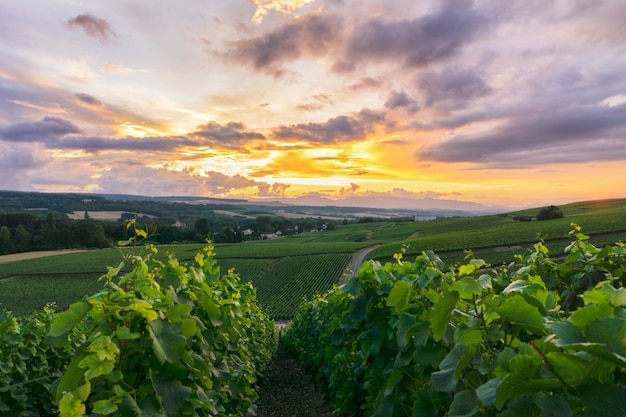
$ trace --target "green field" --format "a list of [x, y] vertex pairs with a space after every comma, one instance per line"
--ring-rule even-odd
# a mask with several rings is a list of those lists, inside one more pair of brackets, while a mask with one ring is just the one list
[[[426, 222], [379, 222], [346, 224], [331, 230], [243, 244], [215, 244], [216, 258], [224, 273], [232, 267], [246, 281], [251, 281], [256, 287], [259, 300], [273, 317], [280, 319], [291, 317], [303, 298], [327, 291], [344, 273], [352, 255], [360, 249], [377, 246], [367, 257], [383, 261], [392, 260], [393, 254], [405, 250], [405, 259], [410, 259], [425, 250], [434, 250], [450, 264], [461, 261], [465, 250], [473, 250], [475, 254], [495, 266], [511, 262], [516, 254], [525, 251], [541, 238], [545, 240], [553, 255], [560, 255], [566, 246], [571, 222], [580, 225], [584, 233], [591, 235], [593, 244], [600, 245], [626, 240], [626, 199], [584, 202], [560, 206], [565, 218], [547, 221], [518, 222], [512, 218], [516, 215], [534, 216], [537, 209], [499, 215], [444, 219]], [[118, 249], [104, 249], [22, 261], [0, 263], [0, 308], [10, 309], [17, 314], [25, 314], [50, 302], [56, 302], [60, 309], [102, 288], [97, 278], [106, 272], [106, 266], [115, 266], [122, 260]], [[174, 254], [182, 262], [191, 260], [202, 245], [197, 244], [162, 245], [158, 249], [163, 256], [168, 253]]]

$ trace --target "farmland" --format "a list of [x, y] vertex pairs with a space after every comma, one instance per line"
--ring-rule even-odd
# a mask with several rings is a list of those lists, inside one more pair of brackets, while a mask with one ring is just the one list
[[[393, 260], [393, 254], [405, 250], [404, 259], [411, 259], [425, 250], [434, 250], [451, 265], [463, 259], [465, 250], [473, 250], [475, 254], [495, 266], [513, 261], [515, 254], [522, 253], [540, 238], [544, 239], [552, 254], [560, 254], [567, 245], [571, 222], [580, 225], [584, 233], [592, 236], [592, 243], [599, 245], [626, 240], [626, 200], [609, 200], [578, 203], [560, 206], [565, 218], [548, 221], [516, 222], [515, 216], [534, 216], [537, 209], [504, 214], [464, 218], [441, 219], [427, 222], [403, 222], [381, 221], [343, 224], [331, 230], [296, 235], [273, 240], [255, 241], [242, 244], [215, 244], [216, 258], [224, 273], [232, 267], [241, 276], [243, 281], [250, 281], [255, 285], [260, 302], [275, 319], [290, 318], [303, 299], [328, 290], [344, 273], [352, 255], [360, 249], [377, 246], [367, 257], [383, 261]], [[71, 303], [99, 290], [102, 285], [97, 278], [107, 272], [106, 266], [115, 266], [122, 260], [118, 248], [96, 250], [0, 264], [0, 307], [9, 309], [18, 314], [25, 314], [50, 302], [56, 302], [59, 309], [64, 309]], [[160, 256], [170, 253], [183, 263], [192, 259], [202, 244], [159, 245]]]

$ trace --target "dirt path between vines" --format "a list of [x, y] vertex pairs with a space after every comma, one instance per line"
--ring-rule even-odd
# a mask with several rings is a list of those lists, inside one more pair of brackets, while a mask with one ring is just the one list
[[304, 373], [293, 356], [292, 357], [280, 342], [277, 354], [267, 379], [260, 383], [260, 395], [257, 402], [258, 408], [257, 417], [332, 417], [332, 407], [326, 400], [322, 393], [316, 389], [312, 378]]

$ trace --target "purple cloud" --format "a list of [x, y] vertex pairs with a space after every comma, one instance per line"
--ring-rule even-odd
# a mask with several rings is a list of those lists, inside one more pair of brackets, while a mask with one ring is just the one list
[[357, 115], [353, 117], [342, 115], [328, 120], [324, 123], [304, 123], [278, 127], [273, 130], [275, 137], [279, 139], [299, 141], [305, 141], [316, 144], [328, 144], [354, 141], [365, 138], [365, 136], [373, 130], [374, 124], [382, 123], [385, 117], [384, 113], [380, 113], [365, 109]]
[[89, 36], [98, 39], [102, 42], [108, 42], [117, 36], [107, 21], [101, 18], [96, 17], [88, 13], [81, 14], [67, 21], [67, 26], [74, 29], [75, 28], [81, 29]]
[[284, 72], [280, 68], [282, 62], [295, 60], [306, 54], [317, 56], [326, 55], [329, 45], [336, 42], [342, 29], [342, 18], [336, 15], [311, 14], [291, 20], [286, 24], [264, 35], [255, 38], [238, 40], [231, 45], [232, 49], [226, 55], [238, 62], [252, 64], [255, 69], [264, 70], [278, 76]]
[[212, 121], [204, 125], [198, 126], [198, 130], [192, 133], [191, 136], [195, 137], [199, 137], [211, 144], [223, 147], [230, 147], [235, 148], [246, 142], [254, 140], [261, 140], [266, 139], [264, 135], [260, 133], [247, 130], [246, 126], [242, 123], [234, 122], [230, 122], [224, 125]]
[[384, 105], [386, 108], [393, 109], [398, 109], [398, 108], [406, 110], [408, 113], [412, 114], [418, 111], [419, 109], [418, 103], [404, 92], [399, 92], [393, 91], [389, 96]]
[[60, 118], [47, 116], [39, 121], [18, 123], [6, 126], [0, 126], [0, 139], [11, 142], [50, 142], [55, 141], [69, 134], [77, 134], [82, 132], [80, 128], [70, 121]]
[[411, 20], [396, 21], [380, 19], [372, 20], [355, 28], [346, 43], [342, 57], [334, 64], [334, 69], [339, 72], [351, 72], [362, 64], [389, 59], [398, 60], [408, 67], [422, 67], [454, 55], [467, 43], [488, 28], [488, 22], [472, 8], [472, 1], [456, 2], [447, 0], [439, 11]]
[[441, 142], [421, 150], [416, 155], [418, 159], [448, 162], [482, 162], [487, 163], [532, 165], [553, 162], [576, 162], [590, 160], [618, 160], [626, 158], [626, 104], [611, 107], [602, 105], [566, 107], [549, 111], [539, 111], [522, 118], [512, 118], [508, 123], [488, 132], [452, 135]]
[[82, 102], [83, 102], [90, 105], [97, 106], [102, 106], [103, 104], [101, 101], [94, 97], [90, 95], [82, 93], [77, 93], [75, 96]]

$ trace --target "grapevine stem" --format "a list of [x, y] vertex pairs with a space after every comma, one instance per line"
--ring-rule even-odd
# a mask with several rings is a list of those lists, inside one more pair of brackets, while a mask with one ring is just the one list
[[560, 375], [552, 365], [549, 361], [545, 355], [534, 342], [535, 341], [530, 341], [530, 345], [534, 348], [541, 357], [544, 367], [555, 376], [568, 391], [572, 391], [573, 387], [568, 384]]

